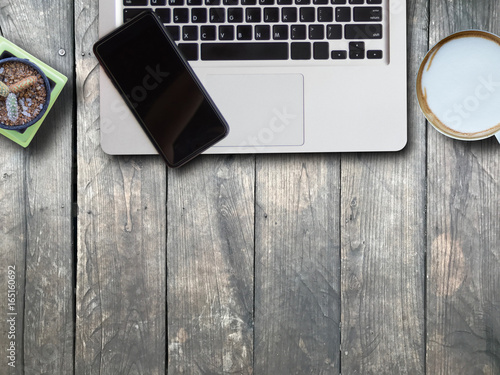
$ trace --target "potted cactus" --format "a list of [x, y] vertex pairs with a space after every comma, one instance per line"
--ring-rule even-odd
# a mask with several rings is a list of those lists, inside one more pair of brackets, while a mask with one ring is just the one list
[[23, 147], [27, 147], [34, 137], [67, 81], [67, 77], [52, 68], [6, 39], [0, 36], [0, 133]]
[[23, 130], [36, 123], [43, 115], [47, 109], [47, 105], [50, 100], [50, 87], [48, 79], [43, 72], [34, 64], [25, 59], [13, 58], [7, 58], [0, 61], [0, 98], [4, 98], [4, 102], [0, 101], [0, 128], [10, 130]]

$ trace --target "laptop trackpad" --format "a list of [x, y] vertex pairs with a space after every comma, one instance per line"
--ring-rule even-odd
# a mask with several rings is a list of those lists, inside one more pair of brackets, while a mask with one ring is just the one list
[[230, 126], [229, 135], [214, 147], [241, 147], [296, 146], [304, 144], [304, 123], [303, 76], [298, 74], [229, 75], [207, 75], [203, 83], [210, 95]]

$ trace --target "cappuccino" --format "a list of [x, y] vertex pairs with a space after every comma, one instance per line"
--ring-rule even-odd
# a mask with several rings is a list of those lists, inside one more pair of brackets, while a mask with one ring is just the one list
[[486, 138], [500, 131], [500, 38], [495, 35], [480, 31], [472, 30], [457, 33], [449, 36], [441, 41], [428, 52], [421, 65], [417, 77], [417, 96], [421, 109], [431, 124], [440, 132], [451, 137], [464, 140], [474, 140]]

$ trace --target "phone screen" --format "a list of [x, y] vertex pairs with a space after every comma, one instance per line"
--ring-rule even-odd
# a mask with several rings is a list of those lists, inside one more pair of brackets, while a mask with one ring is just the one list
[[183, 58], [172, 40], [168, 37], [165, 29], [152, 12], [145, 12], [120, 27], [97, 42], [94, 46], [94, 53], [109, 77], [131, 110], [169, 166], [178, 167], [205, 150], [226, 136], [228, 132], [228, 126], [188, 64]]

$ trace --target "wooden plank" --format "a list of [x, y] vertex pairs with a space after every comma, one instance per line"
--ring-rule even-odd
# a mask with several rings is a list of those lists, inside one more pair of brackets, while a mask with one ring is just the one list
[[77, 132], [77, 201], [78, 205], [77, 228], [77, 287], [75, 355], [75, 374], [165, 374], [165, 290], [166, 284], [165, 263], [166, 171], [165, 166], [158, 156], [144, 157], [112, 157], [103, 153], [99, 144], [99, 98], [98, 65], [91, 51], [98, 34], [97, 25], [98, 1], [78, 0], [75, 4], [75, 46], [76, 68]]
[[[427, 314], [427, 374], [500, 374], [500, 267], [500, 237], [498, 229], [498, 219], [500, 215], [500, 168], [498, 142], [494, 139], [469, 143], [448, 139], [430, 128], [429, 132], [428, 197], [428, 244], [429, 252], [427, 264], [429, 275], [427, 286], [428, 293]], [[431, 10], [430, 40], [432, 45], [442, 38], [456, 31], [473, 28], [500, 33], [500, 9], [496, 1], [471, 2], [461, 1], [452, 3], [444, 1], [435, 1]], [[445, 23], [437, 22], [445, 17], [449, 20]]]
[[425, 152], [425, 122], [414, 96], [414, 80], [419, 63], [427, 50], [427, 35], [421, 31], [427, 29], [427, 1], [407, 1], [408, 37], [408, 132], [409, 143], [402, 152], [390, 154], [343, 155], [342, 162], [342, 334], [342, 373], [353, 374], [425, 374], [424, 329], [425, 235]]
[[[7, 225], [16, 224], [7, 243], [15, 252], [4, 266], [15, 265], [18, 270], [18, 309], [24, 307], [24, 313], [16, 316], [18, 337], [23, 334], [24, 338], [16, 341], [18, 359], [15, 373], [29, 372], [46, 373], [71, 373], [73, 369], [73, 300], [72, 197], [72, 119], [73, 105], [72, 86], [71, 81], [58, 99], [30, 146], [25, 151], [13, 150], [11, 145], [4, 147], [7, 152], [7, 169], [3, 174], [9, 192], [14, 181], [18, 190], [10, 198], [20, 195], [18, 201], [6, 207], [7, 211], [17, 210], [11, 217], [15, 220]], [[5, 37], [69, 77], [73, 75], [73, 55], [72, 10], [63, 0], [53, 0], [44, 2], [10, 2], [2, 6], [1, 28]], [[33, 38], [43, 29], [50, 30], [51, 38]], [[64, 48], [64, 55], [58, 52]]]
[[[343, 159], [342, 200], [343, 211], [342, 262], [342, 373], [357, 374], [378, 374], [383, 373], [424, 374], [424, 290], [424, 253], [423, 228], [425, 221], [423, 165], [423, 155], [404, 158], [390, 155]], [[410, 160], [421, 160], [422, 166], [411, 165]], [[414, 153], [407, 149], [406, 153]]]
[[[23, 362], [24, 330], [24, 293], [25, 261], [27, 242], [26, 237], [26, 202], [25, 179], [25, 151], [20, 147], [6, 138], [1, 136], [0, 141], [0, 197], [0, 233], [1, 237], [0, 258], [0, 282], [5, 290], [3, 297], [0, 301], [1, 322], [0, 327], [0, 347], [5, 349], [5, 355], [0, 363], [0, 368], [5, 369], [5, 373], [10, 375], [24, 374]], [[15, 300], [8, 301], [7, 290], [15, 292]], [[0, 19], [0, 24], [4, 24]]]
[[169, 174], [167, 263], [168, 273], [168, 372], [174, 374], [253, 374], [253, 331], [254, 197], [255, 164], [253, 156], [202, 156], [178, 170], [171, 170]]
[[335, 155], [285, 155], [281, 156], [262, 156], [257, 159], [256, 197], [255, 326], [255, 374], [339, 374], [340, 331], [339, 240], [339, 157]]

